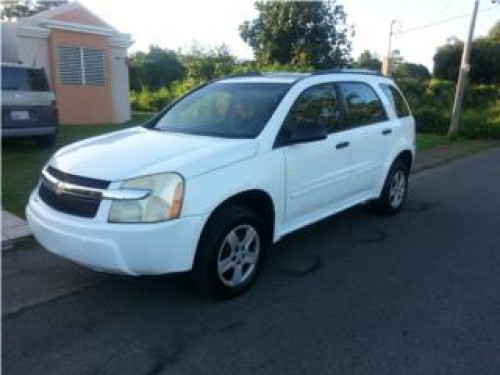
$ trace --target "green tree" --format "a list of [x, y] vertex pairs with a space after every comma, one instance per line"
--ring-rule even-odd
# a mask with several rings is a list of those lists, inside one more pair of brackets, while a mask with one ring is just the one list
[[129, 62], [129, 75], [130, 89], [136, 91], [141, 91], [144, 85], [142, 74], [142, 69], [146, 52], [139, 51], [130, 55]]
[[494, 26], [490, 29], [488, 35], [488, 39], [492, 41], [500, 41], [500, 21], [497, 21]]
[[257, 1], [255, 6], [259, 13], [256, 19], [244, 22], [239, 28], [241, 38], [253, 48], [256, 59], [259, 65], [286, 64], [291, 64], [321, 68], [342, 67], [351, 62], [350, 54], [351, 50], [350, 38], [353, 34], [353, 30], [346, 23], [347, 16], [342, 5], [337, 5], [334, 0], [325, 2]]
[[409, 78], [421, 80], [426, 80], [431, 78], [431, 75], [427, 67], [421, 64], [417, 64], [408, 62], [403, 62], [396, 65], [392, 73], [393, 77], [398, 78]]
[[478, 38], [473, 43], [471, 52], [470, 61], [471, 68], [470, 75], [471, 82], [478, 83], [487, 84], [500, 83], [500, 39], [496, 41], [485, 38]]
[[[500, 48], [500, 40], [494, 40], [496, 33], [490, 33], [489, 37], [485, 38], [478, 38], [474, 40], [471, 48], [470, 61], [470, 71], [469, 78], [472, 83], [482, 83], [486, 84], [493, 83], [500, 83]], [[439, 47], [434, 57], [434, 64], [433, 75], [437, 78], [448, 80], [456, 81], [458, 76], [463, 48], [463, 41], [454, 40], [441, 47]]]
[[187, 70], [187, 77], [197, 82], [202, 82], [230, 74], [234, 71], [236, 65], [236, 61], [235, 57], [231, 55], [230, 51], [227, 45], [223, 44], [214, 48], [204, 48], [196, 44], [191, 47], [190, 51], [182, 55], [181, 59]]
[[184, 78], [186, 74], [186, 69], [179, 60], [177, 54], [173, 51], [152, 45], [147, 53], [141, 52], [134, 54], [131, 59], [130, 76], [130, 85], [132, 89], [141, 89], [145, 86], [152, 90], [156, 90], [162, 87], [168, 87], [174, 81]]
[[458, 76], [463, 48], [463, 42], [456, 39], [448, 40], [447, 44], [438, 48], [436, 53], [433, 58], [434, 63], [433, 70], [433, 76], [440, 79], [456, 81]]
[[376, 71], [380, 71], [382, 66], [382, 62], [378, 59], [375, 53], [372, 54], [370, 51], [366, 50], [362, 52], [354, 64], [356, 68], [373, 70]]
[[1, 0], [1, 7], [2, 5], [1, 16], [2, 20], [9, 21], [25, 18], [30, 16], [52, 8], [58, 6], [63, 5], [68, 3], [68, 0]]
[[3, 0], [1, 3], [1, 19], [4, 21], [10, 21], [28, 17], [36, 13], [35, 6], [31, 0], [19, 1], [21, 0]]
[[[472, 43], [470, 58], [470, 66], [471, 68], [469, 76], [471, 82], [488, 84], [495, 83], [500, 83], [500, 46], [500, 20], [489, 30], [488, 36], [477, 38]], [[446, 45], [439, 47], [434, 57], [434, 62], [433, 75], [437, 78], [455, 81], [457, 79], [460, 67], [462, 53], [464, 45], [457, 37], [448, 38]]]

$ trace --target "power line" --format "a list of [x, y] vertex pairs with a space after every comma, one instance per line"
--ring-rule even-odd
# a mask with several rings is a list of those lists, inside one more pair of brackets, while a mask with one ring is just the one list
[[434, 13], [430, 20], [430, 22], [433, 22], [437, 20], [435, 19], [439, 17], [438, 16], [442, 14], [445, 9], [449, 6], [452, 0], [448, 0], [438, 11]]
[[[423, 25], [399, 31], [397, 31], [393, 34], [402, 34], [420, 30], [435, 26], [446, 23], [454, 21], [461, 19], [470, 17], [470, 15], [468, 14], [465, 14], [458, 16], [441, 20]], [[481, 10], [480, 13], [496, 8], [495, 6]]]

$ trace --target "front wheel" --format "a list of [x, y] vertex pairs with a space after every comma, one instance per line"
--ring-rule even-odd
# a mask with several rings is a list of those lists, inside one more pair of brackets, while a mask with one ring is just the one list
[[224, 298], [231, 298], [241, 294], [253, 285], [260, 271], [264, 250], [266, 245], [264, 225], [259, 217], [252, 211], [243, 207], [231, 206], [218, 212], [209, 220], [200, 240], [192, 273], [193, 279], [196, 285], [210, 294]]
[[409, 168], [406, 164], [399, 160], [397, 160], [392, 166], [388, 174], [381, 194], [379, 198], [373, 202], [373, 206], [378, 212], [389, 215], [395, 214], [399, 212], [404, 204], [407, 196], [408, 186]]

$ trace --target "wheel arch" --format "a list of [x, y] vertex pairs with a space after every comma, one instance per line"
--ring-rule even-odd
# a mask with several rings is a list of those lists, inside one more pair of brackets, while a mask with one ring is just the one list
[[401, 161], [407, 165], [409, 171], [411, 170], [413, 163], [413, 152], [407, 149], [402, 151], [394, 158], [393, 164], [392, 162], [391, 166], [397, 161]]
[[381, 193], [387, 176], [395, 162], [400, 160], [404, 162], [408, 167], [408, 171], [412, 171], [411, 170], [414, 160], [414, 154], [412, 150], [408, 148], [405, 148], [400, 150], [394, 154], [390, 157], [385, 165], [385, 172], [381, 175], [377, 186], [376, 195], [378, 197]]
[[213, 210], [204, 224], [200, 238], [203, 238], [205, 231], [209, 225], [210, 221], [226, 207], [231, 206], [239, 206], [251, 210], [260, 217], [264, 224], [266, 231], [266, 241], [269, 245], [273, 241], [275, 228], [275, 206], [273, 200], [269, 194], [263, 190], [257, 189], [252, 189], [236, 193], [229, 197], [217, 205]]

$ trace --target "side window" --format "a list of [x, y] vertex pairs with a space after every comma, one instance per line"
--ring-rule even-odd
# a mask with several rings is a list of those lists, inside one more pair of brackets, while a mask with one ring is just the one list
[[385, 84], [381, 84], [380, 86], [383, 92], [386, 96], [391, 104], [392, 104], [396, 113], [399, 118], [406, 117], [410, 115], [410, 111], [406, 103], [401, 94], [394, 86]]
[[329, 132], [334, 132], [340, 128], [340, 116], [335, 89], [332, 83], [316, 85], [305, 90], [299, 97], [292, 107], [285, 121], [284, 128], [285, 132], [293, 133], [293, 129], [299, 124], [315, 123], [325, 126]]
[[29, 89], [27, 82], [28, 82], [27, 78], [26, 69], [21, 68], [9, 67], [2, 67], [2, 90], [28, 91]]
[[344, 100], [348, 124], [351, 127], [366, 125], [375, 123], [387, 120], [387, 116], [384, 109], [383, 105], [374, 90], [367, 84], [359, 82], [355, 82], [351, 83], [339, 83], [340, 90]]
[[44, 92], [49, 91], [49, 88], [47, 79], [45, 73], [43, 69], [27, 69], [28, 84], [32, 92], [33, 91]]

